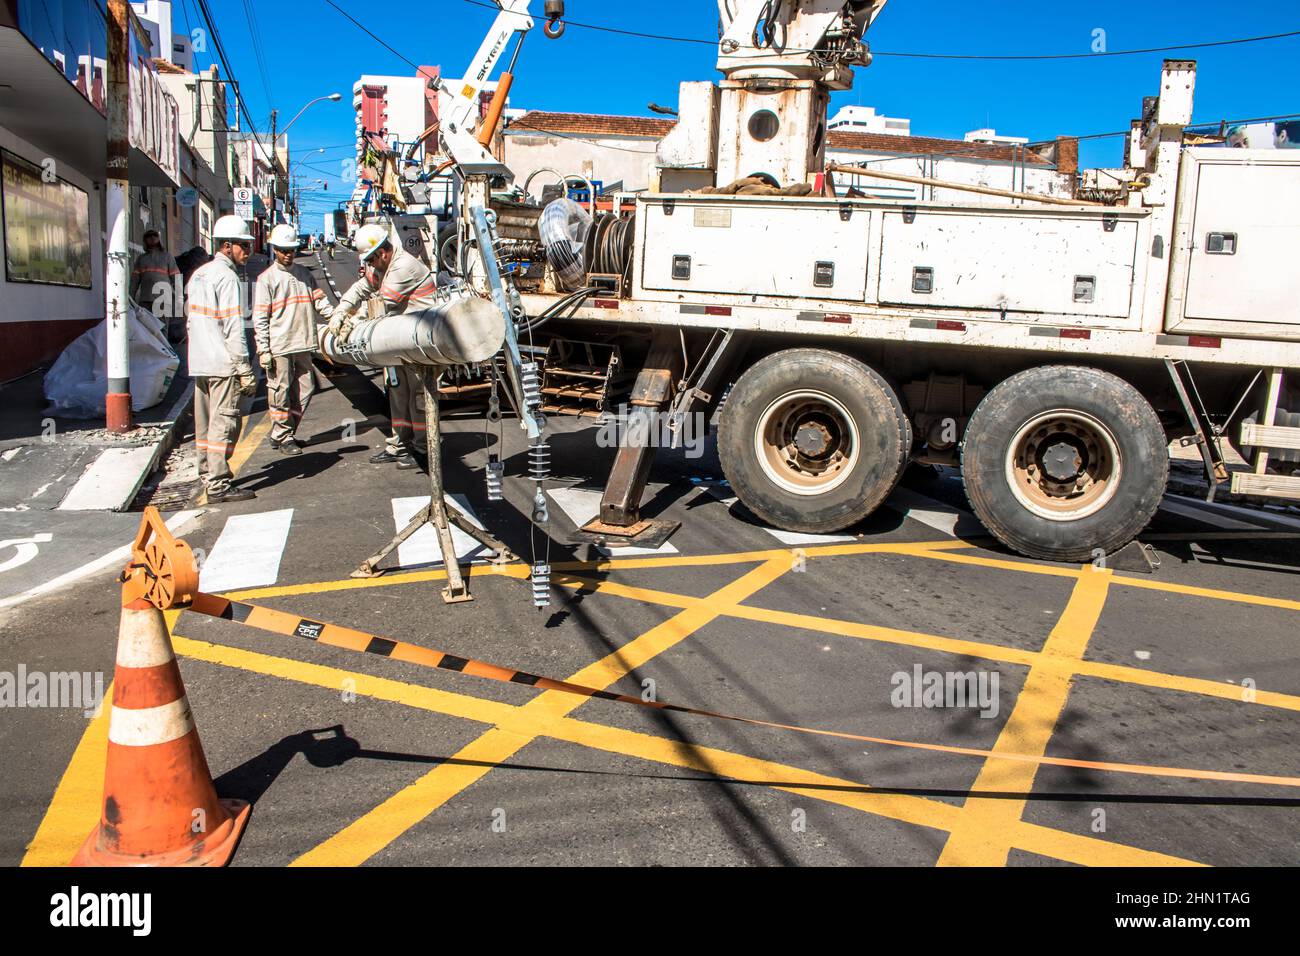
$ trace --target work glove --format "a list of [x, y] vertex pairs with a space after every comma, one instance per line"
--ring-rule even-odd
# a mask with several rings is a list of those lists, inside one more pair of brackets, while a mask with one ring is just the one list
[[334, 337], [337, 343], [345, 345], [353, 327], [353, 322], [351, 316], [336, 313], [329, 323], [329, 331]]
[[269, 374], [273, 373], [275, 360], [273, 355], [268, 351], [259, 352], [259, 362], [263, 370]]
[[251, 397], [256, 394], [258, 385], [256, 376], [251, 372], [238, 376], [239, 390], [241, 395], [245, 397]]

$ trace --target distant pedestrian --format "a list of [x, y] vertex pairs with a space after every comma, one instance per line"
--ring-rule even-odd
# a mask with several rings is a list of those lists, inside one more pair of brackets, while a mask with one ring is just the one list
[[171, 338], [176, 339], [170, 332], [179, 330], [179, 320], [183, 315], [180, 302], [174, 301], [180, 297], [176, 279], [180, 273], [174, 258], [163, 248], [159, 232], [153, 228], [144, 233], [143, 240], [145, 251], [137, 258], [132, 273], [130, 296], [141, 307], [147, 309], [162, 321]]
[[237, 216], [222, 216], [213, 227], [214, 258], [196, 271], [187, 288], [189, 374], [195, 379], [194, 416], [198, 469], [210, 503], [245, 501], [256, 497], [254, 492], [232, 488], [230, 462], [240, 430], [240, 400], [254, 396], [258, 385], [250, 362], [244, 328], [246, 305], [243, 282], [237, 270], [247, 261], [253, 240], [246, 222]]

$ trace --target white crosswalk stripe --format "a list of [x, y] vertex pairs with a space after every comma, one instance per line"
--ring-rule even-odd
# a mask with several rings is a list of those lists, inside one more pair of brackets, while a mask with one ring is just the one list
[[951, 537], [982, 535], [987, 533], [977, 518], [969, 512], [899, 485], [885, 503], [888, 507], [901, 513], [906, 517], [920, 522]]
[[[977, 518], [969, 512], [899, 486], [884, 505], [949, 536], [975, 535], [986, 533]], [[840, 543], [857, 540], [856, 536], [849, 534], [811, 534], [785, 531], [766, 527], [762, 529], [786, 545], [796, 546]], [[719, 482], [712, 484], [700, 483], [697, 487], [710, 494], [728, 507], [738, 500], [727, 483]]]
[[[602, 492], [593, 490], [574, 488], [555, 488], [548, 491], [550, 497], [579, 528], [599, 515]], [[597, 547], [602, 554], [611, 555], [677, 554], [679, 550], [670, 543], [666, 543], [657, 548], [631, 547], [605, 548]]]
[[277, 580], [282, 556], [295, 510], [285, 509], [277, 511], [230, 516], [211, 551], [201, 563], [200, 589], [210, 594], [274, 584]]
[[[423, 565], [442, 564], [442, 557], [436, 531], [431, 525], [427, 524], [398, 548], [398, 566], [407, 569]], [[395, 533], [403, 530], [414, 516], [430, 502], [430, 496], [394, 498], [391, 503], [395, 529]], [[453, 542], [458, 559], [464, 561], [482, 556], [488, 549], [464, 532], [453, 526], [451, 530]], [[449, 495], [449, 504], [466, 516], [475, 527], [484, 528], [465, 495]]]

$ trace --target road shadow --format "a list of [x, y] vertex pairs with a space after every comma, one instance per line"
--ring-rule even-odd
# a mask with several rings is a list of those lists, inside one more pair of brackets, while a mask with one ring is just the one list
[[[894, 787], [844, 783], [815, 783], [804, 780], [746, 779], [706, 773], [659, 773], [588, 769], [509, 762], [478, 761], [452, 757], [367, 748], [349, 734], [341, 723], [330, 727], [307, 730], [284, 737], [263, 752], [215, 778], [215, 788], [222, 797], [241, 799], [256, 805], [299, 754], [313, 767], [332, 770], [356, 759], [434, 766], [443, 764], [539, 774], [664, 781], [693, 785], [708, 784], [729, 790], [743, 788], [769, 788], [852, 794], [895, 794], [934, 798], [967, 799], [976, 793], [967, 788]], [[978, 798], [1053, 803], [1097, 802], [1178, 806], [1300, 807], [1300, 798], [1227, 796], [1210, 793], [1173, 795], [1140, 792], [1100, 793], [1095, 787], [1083, 790], [1029, 791], [978, 791]]]
[[306, 452], [295, 457], [282, 456], [262, 465], [259, 471], [249, 473], [247, 469], [232, 483], [242, 490], [262, 491], [280, 484], [286, 481], [308, 479], [323, 473], [341, 461], [345, 455], [368, 451], [366, 446], [345, 446], [333, 452]]

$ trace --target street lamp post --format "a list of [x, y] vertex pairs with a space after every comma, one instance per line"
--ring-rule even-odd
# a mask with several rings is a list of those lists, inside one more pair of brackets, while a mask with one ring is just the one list
[[[279, 169], [277, 144], [279, 135], [286, 134], [298, 119], [314, 104], [327, 100], [335, 103], [342, 99], [341, 94], [337, 92], [315, 98], [302, 107], [299, 111], [281, 131], [277, 132], [278, 110], [271, 110], [271, 130], [270, 163], [272, 171], [272, 179], [269, 209], [271, 225], [275, 225], [275, 199], [279, 186]], [[289, 174], [286, 168], [286, 179]]]

